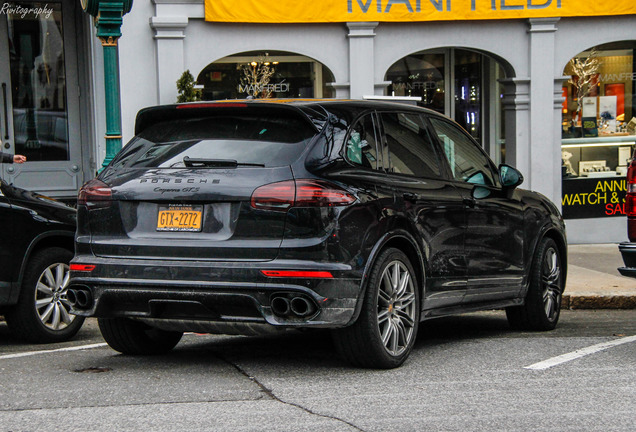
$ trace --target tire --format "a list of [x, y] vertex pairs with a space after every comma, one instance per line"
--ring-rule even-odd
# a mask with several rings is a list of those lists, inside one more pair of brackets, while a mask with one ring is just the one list
[[166, 353], [172, 350], [179, 342], [183, 334], [182, 332], [167, 331], [154, 328], [138, 321], [125, 318], [98, 318], [98, 324], [103, 337], [110, 347], [115, 350], [124, 354], [135, 355], [153, 355]]
[[400, 366], [407, 358], [412, 350], [417, 335], [420, 313], [419, 288], [413, 267], [405, 254], [398, 249], [388, 248], [380, 254], [371, 272], [359, 317], [353, 325], [332, 332], [335, 345], [342, 357], [354, 366], [381, 369], [388, 369]]
[[552, 330], [556, 327], [560, 313], [563, 289], [563, 281], [561, 256], [555, 241], [549, 238], [543, 238], [539, 244], [536, 251], [531, 270], [529, 286], [524, 305], [506, 308], [506, 312], [509, 324], [514, 328], [522, 330], [545, 331]]
[[76, 335], [84, 322], [84, 318], [70, 314], [71, 306], [66, 297], [69, 274], [69, 263], [73, 256], [72, 252], [64, 248], [52, 247], [37, 251], [27, 263], [21, 286], [17, 304], [7, 310], [5, 317], [10, 330], [17, 338], [36, 343], [50, 343], [66, 341]]

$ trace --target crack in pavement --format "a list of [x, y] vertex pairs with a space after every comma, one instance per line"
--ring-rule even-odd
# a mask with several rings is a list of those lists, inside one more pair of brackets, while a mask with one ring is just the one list
[[267, 387], [255, 377], [251, 375], [237, 364], [230, 361], [221, 355], [217, 354], [219, 358], [236, 369], [240, 373], [258, 386], [262, 392], [269, 396], [271, 399], [283, 404], [297, 408], [311, 415], [334, 420], [345, 424], [361, 432], [367, 432], [354, 424], [346, 420], [333, 416], [316, 412], [297, 403], [285, 401], [275, 395], [273, 391]]

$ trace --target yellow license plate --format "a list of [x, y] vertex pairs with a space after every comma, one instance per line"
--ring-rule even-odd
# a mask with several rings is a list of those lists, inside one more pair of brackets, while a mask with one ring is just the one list
[[181, 231], [196, 232], [201, 231], [202, 213], [202, 206], [195, 206], [173, 205], [175, 206], [160, 207], [158, 212], [157, 227], [157, 231]]

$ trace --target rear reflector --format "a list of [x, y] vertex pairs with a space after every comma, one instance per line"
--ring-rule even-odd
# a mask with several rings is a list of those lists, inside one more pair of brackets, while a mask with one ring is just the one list
[[90, 272], [94, 270], [96, 266], [95, 265], [91, 265], [79, 264], [72, 263], [71, 265], [70, 263], [70, 271]]
[[336, 185], [326, 181], [310, 179], [300, 179], [295, 181], [291, 180], [264, 185], [256, 189], [253, 193], [251, 199], [251, 207], [258, 209], [285, 211], [292, 207], [322, 207], [345, 206], [352, 204], [356, 201], [356, 197], [345, 190]]
[[277, 270], [261, 270], [262, 274], [268, 277], [277, 277], [284, 278], [282, 277], [293, 278], [333, 278], [333, 276], [330, 272], [326, 271], [299, 271]]

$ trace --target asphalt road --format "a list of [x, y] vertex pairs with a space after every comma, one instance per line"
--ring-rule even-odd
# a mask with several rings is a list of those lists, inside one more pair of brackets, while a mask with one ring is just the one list
[[328, 332], [292, 333], [274, 337], [233, 337], [187, 334], [171, 354], [155, 357], [125, 357], [105, 347], [93, 320], [88, 323], [74, 342], [47, 346], [23, 345], [9, 338], [5, 324], [0, 323], [0, 431], [72, 430], [295, 431], [349, 431], [498, 430], [633, 431], [636, 418], [636, 337], [636, 310], [608, 311], [564, 311], [558, 329], [547, 333], [522, 333], [509, 330], [503, 312], [486, 312], [426, 322], [418, 337], [414, 352], [402, 368], [386, 371], [362, 370], [349, 367], [335, 355]]

